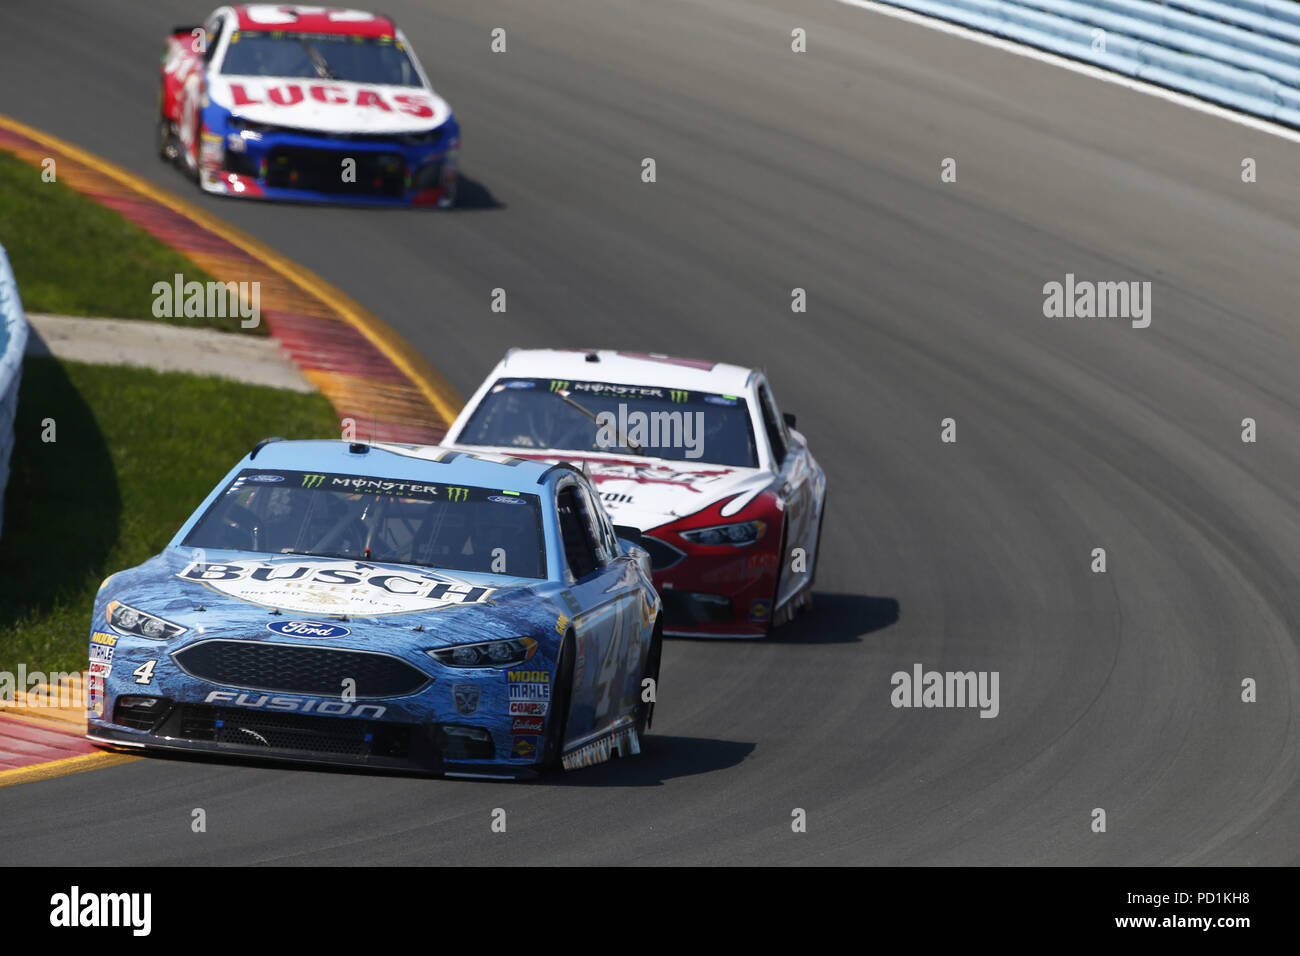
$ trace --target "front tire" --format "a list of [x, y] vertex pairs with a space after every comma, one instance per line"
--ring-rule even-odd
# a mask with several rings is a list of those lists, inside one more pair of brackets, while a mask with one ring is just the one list
[[155, 133], [157, 150], [160, 159], [174, 166], [180, 154], [179, 146], [175, 134], [172, 121], [164, 115], [163, 106], [164, 96], [160, 89], [157, 121]]
[[573, 676], [573, 635], [571, 631], [564, 636], [556, 666], [550, 710], [547, 716], [546, 730], [540, 767], [545, 773], [562, 769], [562, 756], [571, 700]]

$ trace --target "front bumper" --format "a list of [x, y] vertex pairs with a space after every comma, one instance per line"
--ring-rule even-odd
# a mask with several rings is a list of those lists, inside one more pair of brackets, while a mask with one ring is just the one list
[[[755, 638], [765, 636], [776, 609], [772, 606], [778, 573], [777, 544], [760, 541], [749, 547], [694, 547], [676, 534], [665, 534], [661, 540], [669, 544], [670, 551], [651, 546], [652, 559], [661, 566], [652, 568], [653, 582], [663, 599], [664, 633], [671, 636], [729, 638]], [[658, 537], [647, 533], [644, 538]]]
[[[283, 641], [254, 640], [210, 634], [167, 646], [139, 637], [92, 634], [92, 641], [116, 640], [115, 647], [93, 666], [107, 673], [91, 675], [87, 736], [96, 743], [132, 749], [153, 748], [445, 774], [462, 773], [513, 778], [537, 774], [550, 717], [546, 695], [554, 662], [546, 647], [521, 666], [502, 668], [456, 668], [435, 663], [419, 648], [378, 651], [348, 647], [323, 647], [306, 639]], [[353, 694], [344, 700], [339, 694], [342, 674], [353, 678]], [[516, 698], [515, 691], [533, 690], [533, 699]]]
[[366, 136], [327, 136], [284, 130], [258, 132], [229, 126], [222, 132], [203, 130], [200, 151], [200, 184], [205, 191], [223, 195], [274, 200], [392, 206], [432, 205], [446, 208], [454, 203], [457, 175], [458, 130], [453, 120], [446, 123], [438, 137], [427, 143], [410, 143], [398, 138]]
[[130, 727], [91, 718], [86, 737], [97, 745], [126, 750], [165, 750], [283, 762], [341, 765], [433, 775], [523, 779], [538, 776], [537, 766], [500, 764], [479, 750], [477, 759], [466, 759], [465, 741], [454, 733], [455, 725], [421, 724], [299, 714], [264, 713], [240, 708], [185, 703], [163, 699], [153, 726]]

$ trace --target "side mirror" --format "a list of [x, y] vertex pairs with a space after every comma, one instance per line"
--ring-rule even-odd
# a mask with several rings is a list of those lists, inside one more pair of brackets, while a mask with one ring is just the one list
[[793, 413], [783, 413], [783, 420], [787, 427], [792, 428], [796, 428], [796, 417]]
[[614, 525], [614, 531], [617, 538], [630, 543], [638, 547], [643, 547], [642, 540], [642, 535], [640, 529], [633, 526], [619, 525]]

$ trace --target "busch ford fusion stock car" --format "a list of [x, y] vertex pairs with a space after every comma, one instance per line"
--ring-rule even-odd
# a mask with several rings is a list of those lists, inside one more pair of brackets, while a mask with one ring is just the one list
[[651, 554], [653, 578], [663, 600], [665, 634], [701, 637], [761, 637], [811, 603], [826, 495], [826, 479], [790, 415], [781, 414], [763, 372], [731, 365], [641, 353], [549, 349], [510, 351], [475, 393], [443, 440], [448, 445], [550, 460], [581, 460], [589, 467], [603, 504], [620, 523], [642, 530], [642, 546]]
[[459, 127], [448, 104], [435, 93], [402, 32], [387, 17], [351, 10], [287, 6], [249, 5], [218, 8], [201, 27], [177, 27], [168, 39], [163, 60], [157, 137], [160, 156], [181, 166], [208, 192], [250, 198], [450, 207], [454, 204]]
[[635, 529], [614, 527], [587, 478], [571, 465], [463, 453], [433, 446], [268, 440], [239, 462], [184, 524], [162, 554], [105, 580], [95, 600], [90, 639], [89, 740], [114, 748], [154, 748], [428, 771], [454, 776], [520, 778], [559, 766], [568, 769], [639, 751], [641, 735], [651, 723], [662, 643], [660, 606]]

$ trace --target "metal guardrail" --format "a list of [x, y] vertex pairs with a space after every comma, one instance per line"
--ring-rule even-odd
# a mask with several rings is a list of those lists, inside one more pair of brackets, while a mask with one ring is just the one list
[[956, 23], [1183, 92], [1238, 110], [1300, 128], [1300, 3], [1288, 0], [963, 0], [879, 0], [884, 3]]
[[0, 245], [0, 534], [3, 529], [4, 495], [8, 480], [14, 439], [13, 427], [17, 408], [23, 358], [28, 336], [28, 329], [15, 279], [4, 249]]

